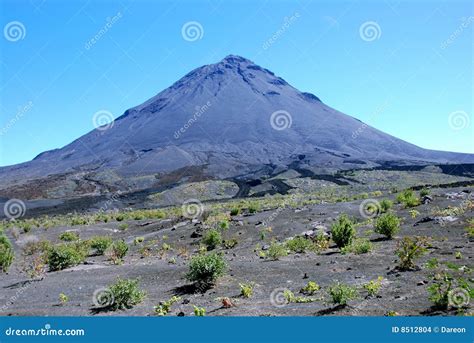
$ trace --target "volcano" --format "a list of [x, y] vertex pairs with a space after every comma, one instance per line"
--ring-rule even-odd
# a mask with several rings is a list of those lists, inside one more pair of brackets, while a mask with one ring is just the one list
[[384, 133], [330, 107], [313, 94], [301, 92], [273, 73], [240, 56], [230, 55], [218, 63], [203, 66], [192, 71], [171, 86], [142, 104], [127, 110], [112, 123], [97, 128], [62, 148], [45, 152], [26, 163], [0, 168], [0, 196], [11, 196], [13, 190], [30, 189], [33, 182], [41, 192], [26, 197], [46, 197], [63, 193], [82, 194], [120, 189], [143, 189], [170, 179], [178, 183], [196, 179], [250, 179], [287, 170], [296, 165], [331, 170], [379, 166], [384, 164], [423, 165], [442, 163], [474, 163], [474, 155], [427, 150]]

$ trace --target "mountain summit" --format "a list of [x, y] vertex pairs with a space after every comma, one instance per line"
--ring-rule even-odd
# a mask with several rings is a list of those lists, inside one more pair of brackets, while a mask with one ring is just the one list
[[[355, 168], [376, 166], [386, 162], [401, 164], [416, 164], [474, 162], [474, 155], [442, 152], [426, 150], [386, 134], [328, 106], [313, 94], [302, 92], [288, 84], [284, 79], [240, 56], [229, 55], [220, 62], [195, 69], [168, 88], [142, 104], [128, 110], [111, 124], [97, 128], [62, 148], [42, 153], [32, 161], [0, 169], [0, 190], [11, 189], [12, 185], [26, 185], [44, 179], [66, 192], [68, 184], [77, 193], [87, 193], [93, 183], [112, 189], [120, 188], [135, 189], [145, 188], [171, 175], [176, 182], [202, 178], [252, 178], [262, 174], [269, 175], [298, 164], [313, 168]], [[87, 180], [91, 183], [81, 191], [77, 189], [77, 179]]]

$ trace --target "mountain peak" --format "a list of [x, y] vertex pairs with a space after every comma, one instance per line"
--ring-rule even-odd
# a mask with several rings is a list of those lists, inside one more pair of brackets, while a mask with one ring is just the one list
[[231, 54], [227, 56], [221, 61], [221, 63], [238, 64], [243, 63], [250, 64], [254, 64], [253, 62], [243, 57], [238, 55], [233, 55]]

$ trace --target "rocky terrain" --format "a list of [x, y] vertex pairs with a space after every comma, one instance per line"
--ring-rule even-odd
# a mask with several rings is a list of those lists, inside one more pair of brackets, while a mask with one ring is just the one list
[[[418, 202], [408, 206], [397, 202], [403, 192], [392, 183], [391, 190], [358, 193], [346, 186], [344, 194], [308, 194], [300, 193], [268, 195], [264, 197], [199, 202], [153, 210], [117, 210], [45, 217], [38, 214], [29, 219], [3, 222], [5, 234], [12, 243], [15, 257], [7, 273], [0, 274], [0, 309], [2, 315], [140, 315], [195, 315], [194, 306], [205, 311], [208, 316], [248, 316], [389, 315], [450, 315], [471, 313], [474, 226], [473, 179], [464, 186], [418, 187], [413, 193]], [[101, 256], [90, 249], [84, 259], [61, 270], [52, 270], [46, 257], [50, 245], [72, 244], [92, 240], [98, 236], [105, 236], [115, 241], [122, 241], [129, 247], [126, 255], [117, 262], [109, 252]], [[186, 278], [192, 258], [214, 253], [220, 253], [228, 268], [215, 282], [205, 286], [191, 282]], [[138, 288], [147, 294], [137, 304], [124, 309], [110, 308], [109, 288], [118, 278], [138, 280]], [[357, 239], [371, 246], [368, 250], [355, 248], [342, 249], [334, 243], [333, 226], [344, 213], [353, 221]], [[407, 270], [400, 269], [400, 257], [396, 253], [404, 237], [424, 236], [427, 242], [424, 253], [414, 259], [414, 267]], [[374, 226], [383, 213], [379, 207], [386, 199], [394, 203], [388, 211], [401, 220], [400, 230], [390, 239], [374, 231]], [[452, 276], [452, 287], [459, 297], [450, 299], [446, 307], [435, 305], [428, 291], [444, 274]], [[338, 283], [352, 287], [357, 294], [345, 304], [335, 304], [330, 289]], [[299, 236], [308, 246], [297, 253], [289, 242]], [[220, 232], [220, 237], [213, 247], [205, 236], [210, 231]], [[319, 286], [311, 292], [300, 292], [311, 280]], [[168, 311], [160, 312], [165, 304], [174, 296], [179, 297], [171, 301]], [[275, 246], [283, 247], [284, 253], [273, 255]], [[64, 232], [74, 233], [71, 242], [67, 242]], [[224, 193], [234, 194], [235, 189], [224, 186]], [[405, 174], [405, 181], [410, 183], [415, 175]], [[375, 286], [376, 292], [369, 295], [370, 282]], [[251, 288], [251, 295], [242, 291], [244, 286]], [[394, 178], [393, 173], [384, 176]], [[355, 177], [361, 179], [365, 173]]]

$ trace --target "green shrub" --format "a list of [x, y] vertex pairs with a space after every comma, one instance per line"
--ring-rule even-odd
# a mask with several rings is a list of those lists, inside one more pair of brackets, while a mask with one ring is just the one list
[[416, 267], [414, 260], [422, 256], [426, 251], [429, 245], [426, 237], [413, 236], [415, 237], [405, 237], [398, 243], [396, 253], [400, 260], [399, 263], [399, 269], [404, 270], [410, 270]]
[[373, 244], [368, 239], [364, 238], [355, 238], [351, 244], [345, 247], [341, 248], [341, 252], [344, 253], [349, 253], [351, 252], [357, 254], [362, 254], [370, 252], [373, 248]]
[[239, 284], [240, 288], [240, 295], [245, 298], [250, 298], [253, 294], [253, 287], [254, 287], [253, 283], [241, 283]]
[[291, 239], [286, 242], [286, 247], [291, 251], [295, 253], [303, 253], [310, 249], [313, 245], [311, 240], [305, 238], [300, 236], [298, 236]]
[[89, 240], [91, 248], [95, 250], [97, 255], [103, 255], [107, 249], [108, 248], [109, 248], [112, 243], [112, 238], [107, 236], [94, 236]]
[[232, 208], [230, 212], [231, 217], [232, 216], [235, 216], [240, 214], [240, 208]]
[[393, 203], [392, 201], [387, 199], [383, 199], [380, 203], [380, 209], [382, 213], [386, 213], [393, 205]]
[[261, 208], [259, 203], [255, 201], [256, 202], [251, 202], [249, 205], [248, 209], [249, 213], [255, 213], [261, 210], [259, 209]]
[[166, 316], [170, 311], [172, 305], [177, 302], [181, 300], [181, 298], [177, 296], [174, 296], [169, 299], [169, 300], [161, 302], [160, 304], [154, 307], [155, 313], [156, 315], [161, 316]]
[[220, 245], [222, 241], [222, 236], [221, 234], [218, 230], [212, 229], [206, 232], [202, 239], [202, 243], [206, 245], [209, 251], [210, 250], [214, 249], [219, 245]]
[[119, 240], [112, 243], [107, 249], [105, 253], [107, 255], [108, 259], [112, 261], [115, 264], [121, 264], [123, 259], [126, 255], [128, 251], [129, 247], [128, 246], [123, 240]]
[[194, 306], [194, 312], [195, 316], [205, 316], [206, 312], [206, 311], [204, 307], [200, 307]]
[[52, 246], [48, 253], [47, 260], [51, 271], [55, 271], [65, 269], [79, 264], [84, 261], [88, 254], [88, 245], [86, 245], [82, 242], [78, 242], [76, 243], [68, 243], [60, 244]]
[[221, 221], [220, 221], [218, 225], [219, 229], [224, 230], [228, 230], [230, 226], [229, 221], [227, 220], [223, 220]]
[[422, 190], [421, 188], [420, 195], [422, 197], [427, 196], [431, 193], [429, 189], [425, 188], [423, 188]]
[[347, 302], [351, 300], [355, 299], [358, 297], [358, 293], [355, 287], [354, 287], [347, 285], [342, 284], [338, 282], [330, 287], [329, 289], [329, 293], [332, 299], [332, 302], [337, 305], [343, 305], [343, 306], [347, 305]]
[[287, 256], [288, 252], [285, 246], [275, 241], [273, 241], [270, 246], [267, 252], [266, 257], [267, 257], [272, 260], [277, 260], [282, 257]]
[[70, 241], [75, 241], [79, 240], [79, 236], [76, 232], [72, 231], [68, 231], [64, 232], [59, 235], [59, 239], [63, 241], [72, 242]]
[[120, 223], [118, 226], [118, 228], [122, 231], [124, 231], [128, 229], [129, 225], [126, 223]]
[[189, 265], [189, 271], [187, 274], [187, 278], [189, 281], [202, 283], [212, 285], [220, 276], [224, 275], [227, 268], [227, 264], [221, 254], [213, 253], [205, 255], [198, 255], [193, 257]]
[[318, 291], [319, 289], [320, 291], [320, 287], [316, 282], [312, 281], [309, 281], [306, 286], [301, 289], [300, 292], [306, 295], [312, 295]]
[[382, 285], [383, 277], [379, 276], [376, 280], [372, 280], [368, 282], [369, 283], [363, 285], [363, 288], [367, 291], [368, 295], [369, 296], [373, 296], [377, 295]]
[[237, 238], [233, 238], [225, 240], [224, 239], [223, 243], [222, 243], [225, 249], [231, 249], [235, 247], [238, 243], [238, 242]]
[[400, 219], [392, 213], [386, 213], [378, 217], [375, 223], [375, 232], [383, 235], [390, 239], [399, 231], [400, 227]]
[[337, 222], [332, 225], [331, 229], [332, 239], [336, 244], [340, 248], [344, 247], [352, 243], [353, 238], [354, 239], [356, 232], [354, 228], [354, 224], [346, 215], [342, 215], [338, 218]]
[[420, 199], [416, 197], [412, 189], [407, 189], [397, 195], [396, 199], [398, 203], [400, 203], [404, 204], [404, 207], [407, 208], [418, 206], [420, 203]]
[[138, 280], [134, 279], [118, 279], [115, 283], [108, 288], [113, 297], [113, 302], [110, 306], [113, 310], [122, 309], [128, 309], [142, 302], [146, 295], [145, 292], [140, 290], [138, 286]]
[[6, 235], [4, 235], [0, 230], [0, 271], [7, 272], [14, 259], [14, 253], [13, 248], [10, 241]]

